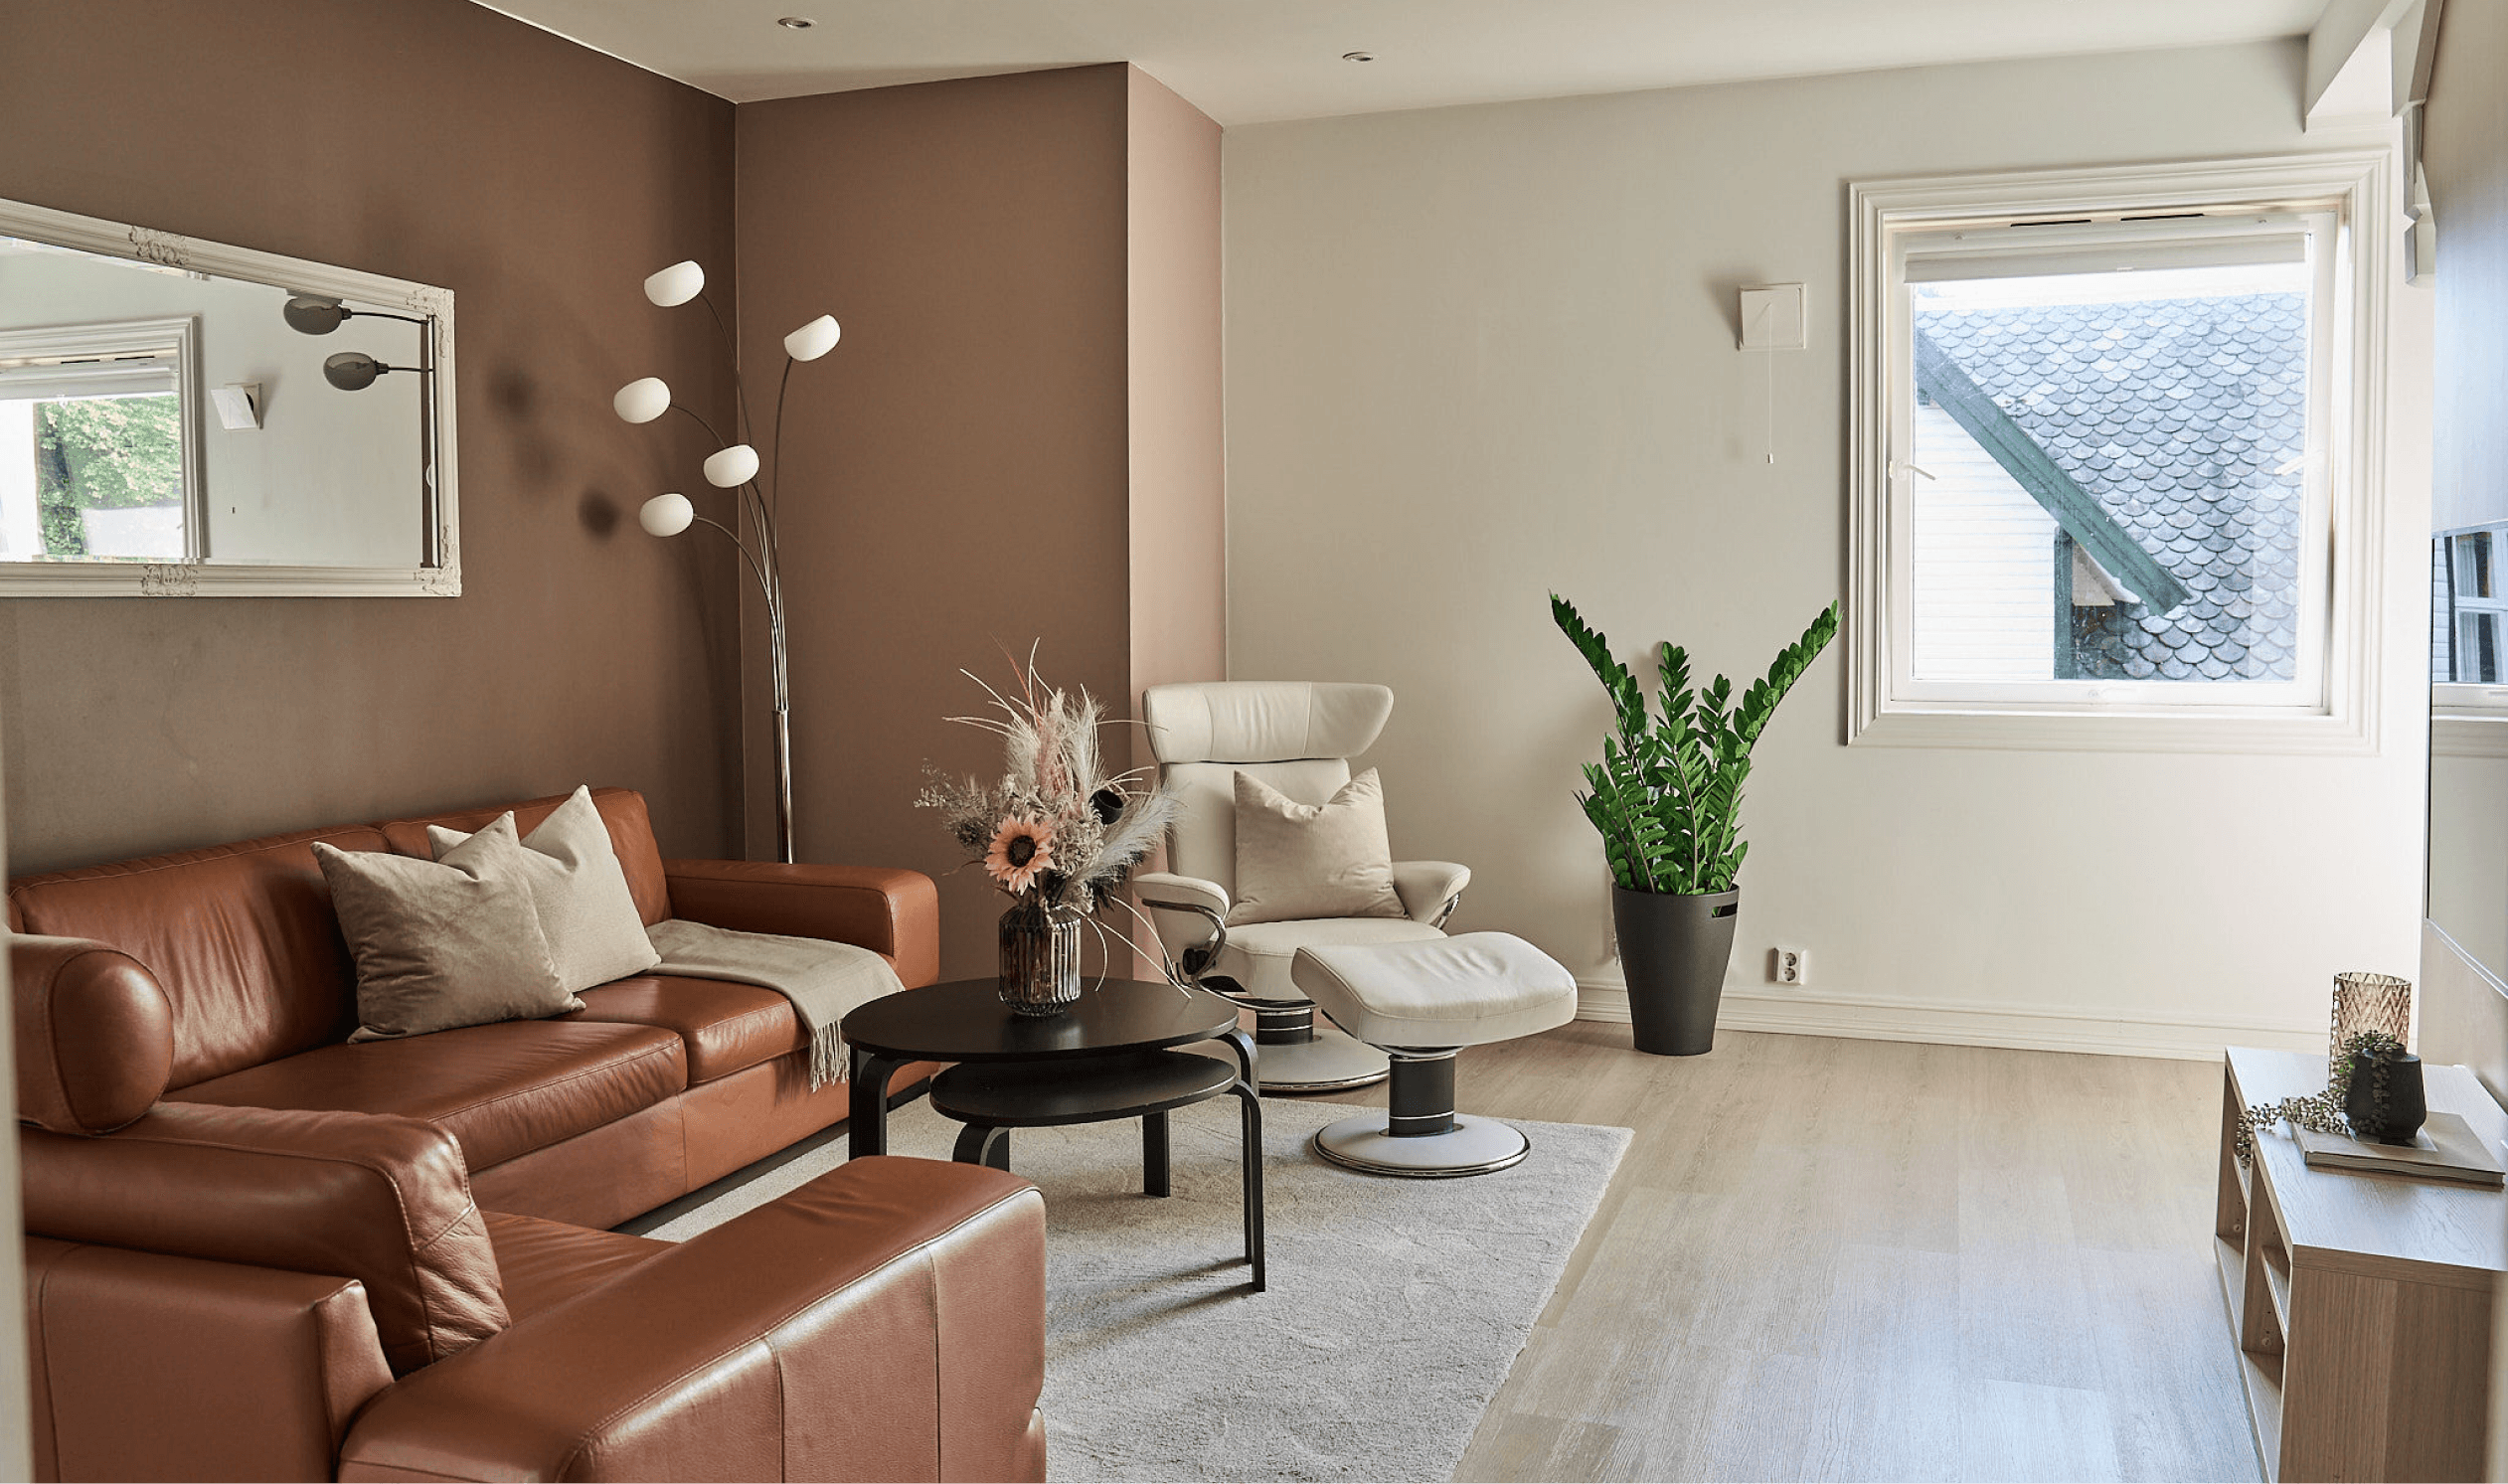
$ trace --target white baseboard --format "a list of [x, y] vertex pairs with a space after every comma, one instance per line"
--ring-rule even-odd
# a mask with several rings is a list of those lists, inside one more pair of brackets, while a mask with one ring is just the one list
[[[2190, 1060], [2217, 1061], [2227, 1045], [2321, 1052], [2326, 1034], [2323, 1027], [2018, 1009], [1986, 1003], [1921, 1001], [1880, 996], [1742, 990], [1728, 987], [1722, 998], [1717, 1027], [1730, 1030]], [[1579, 1020], [1624, 1024], [1630, 1021], [1625, 986], [1615, 973], [1580, 976]]]

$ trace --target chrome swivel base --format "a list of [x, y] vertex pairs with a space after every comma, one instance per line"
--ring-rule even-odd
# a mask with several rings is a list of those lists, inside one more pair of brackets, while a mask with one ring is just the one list
[[1523, 1160], [1531, 1150], [1528, 1136], [1510, 1124], [1472, 1115], [1455, 1115], [1447, 1131], [1423, 1135], [1396, 1136], [1389, 1131], [1387, 1114], [1374, 1111], [1330, 1124], [1313, 1135], [1315, 1152], [1331, 1162], [1368, 1173], [1413, 1178], [1448, 1178], [1486, 1174], [1507, 1168]]
[[1256, 1038], [1257, 1079], [1261, 1093], [1305, 1093], [1348, 1089], [1384, 1081], [1391, 1072], [1388, 1055], [1328, 1026], [1316, 1025], [1309, 1040], [1267, 1041]]
[[1530, 1139], [1512, 1124], [1455, 1112], [1455, 1050], [1450, 1048], [1390, 1048], [1391, 1077], [1387, 1108], [1340, 1120], [1317, 1132], [1313, 1141], [1316, 1152], [1329, 1161], [1369, 1173], [1416, 1178], [1446, 1178], [1484, 1174], [1508, 1168], [1527, 1157]]

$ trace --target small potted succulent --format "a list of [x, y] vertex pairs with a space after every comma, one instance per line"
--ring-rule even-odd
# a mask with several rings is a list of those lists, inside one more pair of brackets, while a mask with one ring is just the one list
[[1601, 838], [1614, 882], [1613, 913], [1637, 1050], [1659, 1055], [1697, 1055], [1710, 1051], [1740, 904], [1736, 880], [1749, 846], [1741, 839], [1739, 811], [1755, 745], [1783, 698], [1837, 633], [1840, 611], [1834, 602], [1737, 699], [1723, 675], [1702, 689], [1691, 686], [1688, 653], [1667, 641], [1659, 647], [1660, 693], [1652, 710], [1639, 680], [1565, 598], [1552, 594], [1553, 617], [1589, 665], [1611, 699], [1616, 717], [1600, 762], [1583, 766], [1588, 788], [1578, 799]]

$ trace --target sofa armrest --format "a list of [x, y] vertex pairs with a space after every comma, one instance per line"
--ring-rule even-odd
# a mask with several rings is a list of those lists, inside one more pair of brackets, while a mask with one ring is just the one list
[[1224, 920], [1232, 907], [1228, 892], [1215, 882], [1165, 872], [1140, 873], [1132, 878], [1133, 889], [1144, 905], [1169, 904], [1209, 910]]
[[364, 1287], [353, 1279], [29, 1237], [25, 1260], [35, 1478], [328, 1480], [352, 1416], [392, 1383]]
[[909, 989], [933, 982], [938, 976], [938, 909], [936, 888], [929, 877], [908, 870], [737, 861], [675, 860], [663, 862], [672, 911], [679, 918], [734, 930], [830, 939], [872, 949], [889, 958], [902, 983]]
[[1471, 871], [1466, 867], [1446, 862], [1396, 862], [1393, 866], [1394, 885], [1408, 915], [1414, 920], [1433, 924], [1441, 924], [1453, 904], [1469, 884]]
[[657, 1256], [585, 1296], [517, 1323], [493, 1339], [402, 1382], [359, 1416], [341, 1452], [340, 1479], [1043, 1479], [1043, 1457], [1032, 1430], [1044, 1366], [1044, 1224], [1042, 1199], [1027, 1182], [980, 1166], [866, 1156]]
[[359, 1279], [395, 1373], [415, 1372], [495, 1334], [509, 1322], [493, 1248], [470, 1191], [461, 1151], [449, 1133], [415, 1118], [347, 1111], [291, 1110], [168, 1102], [114, 1133], [86, 1138], [21, 1127], [19, 1151], [24, 1224], [29, 1234], [173, 1255]]
[[65, 1134], [105, 1132], [136, 1120], [162, 1095], [172, 1072], [173, 1043], [171, 1005], [152, 973], [129, 955], [104, 944], [84, 939], [12, 934], [8, 939], [18, 1117], [43, 1128]]

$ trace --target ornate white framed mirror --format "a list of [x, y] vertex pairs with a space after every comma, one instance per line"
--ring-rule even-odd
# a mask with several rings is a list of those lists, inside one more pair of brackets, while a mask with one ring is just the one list
[[460, 588], [454, 414], [453, 293], [444, 288], [0, 200], [0, 596], [250, 595], [459, 595]]

